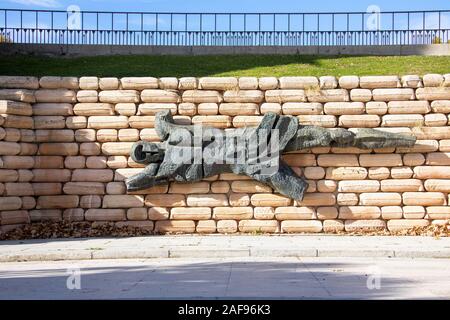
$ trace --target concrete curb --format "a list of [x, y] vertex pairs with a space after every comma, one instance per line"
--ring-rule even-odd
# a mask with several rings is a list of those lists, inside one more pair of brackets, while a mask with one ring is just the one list
[[63, 252], [59, 251], [19, 253], [8, 253], [0, 255], [0, 262], [50, 261], [73, 260], [126, 259], [145, 259], [168, 258], [225, 258], [248, 257], [268, 258], [281, 257], [285, 258], [290, 257], [354, 257], [377, 258], [440, 258], [450, 259], [450, 249], [444, 251], [430, 250], [432, 251], [405, 250], [356, 250], [334, 249], [318, 250], [313, 248], [296, 250], [269, 250], [265, 253], [264, 250], [239, 249], [221, 250], [190, 250], [176, 249], [134, 250], [115, 250], [111, 249], [99, 250], [73, 250]]
[[227, 258], [250, 257], [266, 258], [287, 257], [342, 257], [387, 258], [443, 258], [450, 259], [450, 238], [437, 239], [422, 237], [358, 237], [358, 241], [354, 242], [354, 237], [338, 236], [319, 236], [297, 235], [280, 237], [262, 236], [225, 236], [219, 237], [191, 236], [142, 237], [114, 239], [107, 238], [99, 239], [87, 239], [75, 240], [71, 239], [15, 241], [2, 241], [0, 248], [0, 262], [41, 261], [74, 260], [118, 259], [195, 258]]

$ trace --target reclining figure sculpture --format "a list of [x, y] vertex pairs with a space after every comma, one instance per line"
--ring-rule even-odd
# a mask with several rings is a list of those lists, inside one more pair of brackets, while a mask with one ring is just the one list
[[391, 133], [373, 129], [363, 128], [352, 131], [340, 128], [330, 129], [309, 125], [300, 125], [297, 117], [266, 113], [258, 127], [248, 127], [224, 130], [196, 125], [180, 125], [175, 123], [169, 110], [156, 113], [155, 129], [162, 142], [158, 143], [139, 141], [133, 145], [130, 156], [136, 163], [148, 164], [143, 171], [126, 179], [126, 187], [129, 192], [141, 190], [157, 185], [166, 184], [172, 180], [182, 182], [193, 182], [222, 173], [244, 174], [273, 188], [276, 192], [296, 200], [302, 200], [308, 185], [304, 178], [297, 175], [279, 156], [283, 152], [295, 151], [315, 147], [355, 147], [363, 149], [370, 149], [392, 147], [412, 147], [417, 139], [411, 135]]

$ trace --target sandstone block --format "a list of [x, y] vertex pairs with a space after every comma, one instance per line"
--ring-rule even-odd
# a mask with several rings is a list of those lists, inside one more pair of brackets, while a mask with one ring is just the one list
[[114, 105], [109, 103], [76, 103], [73, 109], [74, 114], [80, 116], [110, 116], [114, 115]]
[[40, 77], [39, 84], [41, 88], [52, 89], [58, 89], [62, 88], [69, 89], [78, 89], [79, 85], [78, 78], [74, 77], [66, 77], [48, 76]]
[[41, 143], [39, 146], [39, 155], [43, 155], [58, 156], [58, 155], [65, 156], [70, 156], [77, 155], [78, 153], [78, 144], [74, 143]]
[[96, 103], [98, 100], [98, 92], [95, 90], [81, 90], [76, 93], [77, 100], [78, 102], [83, 103]]
[[[186, 205], [186, 200], [184, 195], [178, 194], [150, 194], [145, 197], [145, 206], [160, 207], [185, 207]], [[204, 206], [202, 205], [197, 205], [200, 206]]]
[[434, 127], [440, 126], [444, 126], [447, 124], [448, 120], [446, 115], [444, 114], [428, 114], [424, 116], [425, 122], [425, 126], [429, 126], [431, 127], [436, 126]]
[[363, 206], [390, 206], [401, 205], [402, 201], [402, 197], [401, 194], [393, 192], [378, 192], [374, 193], [364, 193], [360, 194], [359, 200], [359, 204]]
[[170, 212], [170, 215], [171, 219], [178, 220], [207, 220], [211, 218], [211, 208], [205, 207], [199, 207], [195, 208], [172, 208]]
[[414, 89], [408, 88], [403, 88], [399, 89], [376, 89], [372, 90], [373, 100], [378, 101], [395, 101], [414, 100], [415, 98]]
[[381, 126], [386, 127], [419, 127], [423, 125], [424, 123], [424, 119], [423, 115], [415, 114], [404, 114], [402, 115], [393, 114], [389, 115], [384, 115], [382, 118], [382, 122]]
[[35, 91], [34, 95], [36, 100], [36, 102], [55, 103], [75, 103], [77, 100], [75, 91], [67, 89], [40, 89]]
[[99, 100], [100, 102], [109, 103], [138, 103], [140, 100], [140, 96], [138, 91], [134, 90], [104, 90], [99, 93]]
[[288, 77], [281, 77], [279, 78], [280, 88], [283, 89], [304, 89], [317, 87], [319, 86], [319, 82], [317, 78], [316, 77], [306, 76], [297, 76], [293, 77], [292, 76]]
[[448, 206], [427, 206], [426, 209], [427, 217], [431, 219], [444, 219], [448, 220], [450, 217], [450, 207]]
[[328, 102], [345, 102], [350, 100], [348, 91], [345, 89], [325, 89], [321, 90], [307, 90], [306, 92], [307, 98], [309, 102], [319, 102], [323, 103]]
[[66, 127], [70, 129], [79, 129], [86, 128], [87, 126], [87, 118], [83, 116], [76, 116], [72, 117], [67, 117], [66, 120]]
[[359, 201], [359, 197], [358, 194], [354, 193], [339, 193], [338, 192], [336, 201], [338, 206], [353, 206], [357, 205]]
[[216, 231], [216, 221], [212, 220], [201, 220], [197, 222], [196, 228], [196, 232], [199, 233], [203, 234], [206, 233], [215, 233]]
[[424, 88], [420, 88], [416, 89], [416, 96], [418, 100], [449, 100], [450, 98], [450, 87], [428, 87]]
[[72, 173], [72, 181], [77, 182], [109, 182], [113, 180], [113, 171], [110, 169], [75, 169]]
[[377, 166], [381, 164], [384, 166], [391, 167], [402, 166], [403, 164], [401, 155], [397, 154], [363, 154], [359, 156], [359, 164], [364, 167], [373, 167]]
[[258, 89], [258, 78], [254, 77], [240, 77], [238, 80], [239, 89], [244, 90], [254, 90]]
[[269, 90], [265, 91], [265, 101], [271, 103], [276, 103], [297, 102], [306, 102], [307, 100], [305, 91], [302, 89], [284, 89], [282, 90]]
[[355, 101], [363, 102], [367, 102], [371, 100], [372, 98], [372, 91], [369, 89], [354, 89], [350, 90], [350, 100]]
[[238, 227], [237, 225], [237, 221], [233, 220], [221, 220], [217, 221], [217, 232], [222, 233], [233, 233], [237, 232]]
[[217, 128], [226, 128], [231, 127], [231, 119], [229, 116], [223, 115], [219, 115], [215, 116], [194, 116], [192, 119], [192, 123], [195, 124], [199, 124], [205, 126], [209, 126]]
[[405, 75], [404, 77], [403, 75], [401, 79], [402, 87], [418, 88], [423, 86], [422, 80], [421, 79], [419, 75]]
[[211, 90], [187, 90], [183, 92], [182, 97], [183, 102], [200, 103], [220, 103], [224, 100], [223, 99], [222, 95], [217, 91]]
[[[96, 131], [93, 129], [81, 129], [84, 130], [92, 130], [94, 139], [95, 142], [95, 138], [98, 142], [116, 142], [118, 139], [118, 130], [114, 129], [100, 129]], [[130, 130], [135, 130], [139, 133], [140, 132], [136, 130], [138, 129], [120, 129], [119, 132], [135, 132], [133, 131], [127, 131]]]
[[154, 89], [158, 88], [159, 84], [159, 82], [157, 78], [151, 77], [125, 77], [120, 79], [120, 81], [122, 89], [133, 89], [137, 90], [150, 89]]
[[119, 221], [126, 220], [126, 210], [124, 209], [88, 209], [85, 213], [85, 220], [90, 221]]
[[203, 182], [186, 183], [182, 183], [174, 182], [170, 183], [169, 193], [191, 194], [196, 194], [208, 193], [210, 189], [210, 186], [208, 182], [205, 182], [201, 181]]
[[50, 195], [48, 196], [38, 196], [37, 202], [36, 209], [56, 209], [75, 208], [79, 205], [79, 197], [76, 195]]
[[5, 225], [22, 224], [26, 224], [30, 223], [30, 218], [27, 210], [17, 210], [13, 211], [0, 211], [0, 221], [1, 225]]
[[76, 195], [101, 195], [105, 194], [105, 187], [103, 183], [97, 182], [68, 182], [64, 184], [63, 190], [65, 194]]
[[70, 181], [71, 177], [71, 171], [66, 169], [32, 169], [33, 177], [32, 181], [35, 182], [65, 182]]
[[326, 171], [326, 179], [337, 180], [362, 180], [366, 178], [368, 174], [368, 172], [366, 168], [358, 167], [341, 167], [337, 168], [329, 167]]
[[428, 113], [432, 110], [428, 101], [389, 101], [388, 104], [388, 113], [393, 114], [424, 114]]
[[361, 88], [375, 89], [376, 88], [396, 88], [400, 87], [400, 79], [396, 76], [363, 76], [359, 78], [361, 79], [359, 84]]
[[382, 101], [370, 101], [365, 104], [366, 108], [366, 113], [372, 115], [382, 115], [386, 114], [388, 109], [387, 104], [386, 102]]
[[450, 179], [450, 167], [448, 166], [418, 166], [414, 168], [414, 176], [412, 177], [419, 179]]
[[430, 222], [428, 220], [420, 219], [392, 219], [387, 222], [387, 227], [391, 232], [395, 232], [410, 229], [414, 227], [423, 227], [429, 225]]
[[174, 77], [161, 77], [163, 78], [159, 78], [159, 88], [164, 89], [168, 89], [177, 90], [178, 88], [178, 79]]
[[178, 89], [183, 90], [190, 90], [197, 89], [198, 85], [198, 82], [196, 78], [194, 77], [183, 77], [179, 79], [179, 82]]
[[363, 114], [365, 110], [365, 105], [361, 102], [327, 102], [324, 106], [324, 110], [325, 114], [338, 115], [356, 115]]
[[275, 216], [277, 220], [294, 220], [315, 219], [316, 217], [316, 213], [314, 208], [310, 207], [279, 207], [275, 208]]
[[355, 167], [359, 166], [358, 157], [355, 155], [348, 155], [344, 154], [340, 155], [332, 154], [322, 154], [317, 157], [317, 162], [319, 166], [326, 167]]
[[32, 103], [36, 102], [35, 96], [33, 91], [32, 90], [20, 89], [0, 89], [0, 100], [10, 100], [22, 102]]
[[433, 206], [446, 205], [446, 198], [444, 194], [440, 192], [403, 192], [403, 205], [420, 206]]
[[[374, 128], [379, 126], [380, 122], [380, 117], [377, 115], [344, 115], [339, 117], [339, 125], [345, 127], [352, 127], [356, 128], [361, 127], [365, 127]], [[388, 116], [382, 116], [384, 117], [382, 118], [386, 117]]]
[[230, 193], [229, 196], [229, 202], [230, 206], [235, 207], [239, 207], [246, 206], [250, 205], [250, 198], [248, 194], [242, 193]]
[[346, 220], [345, 223], [345, 231], [350, 232], [360, 231], [362, 230], [366, 231], [385, 230], [386, 228], [386, 222], [383, 220], [372, 219], [374, 220]]
[[421, 206], [403, 206], [403, 218], [408, 219], [423, 219], [425, 215], [425, 208]]
[[200, 115], [217, 115], [218, 113], [219, 108], [217, 103], [199, 103], [197, 107], [197, 113]]
[[33, 210], [29, 211], [30, 219], [31, 222], [54, 221], [61, 221], [62, 219], [62, 210], [56, 209], [45, 209], [41, 210]]
[[388, 192], [396, 192], [417, 191], [423, 191], [423, 188], [421, 180], [415, 179], [388, 179], [386, 180], [382, 180], [381, 183], [381, 191]]
[[23, 116], [30, 116], [33, 114], [33, 110], [31, 106], [31, 104], [27, 103], [14, 101], [6, 100], [0, 100], [0, 114], [5, 114]]
[[19, 143], [11, 142], [0, 141], [0, 155], [14, 155], [12, 156], [19, 154], [21, 150], [21, 147]]
[[211, 183], [211, 192], [214, 193], [228, 193], [230, 189], [230, 184], [229, 186], [228, 182], [222, 181], [216, 181]]
[[424, 87], [441, 87], [444, 81], [444, 76], [440, 74], [427, 74], [423, 76], [423, 83]]
[[155, 232], [164, 233], [194, 233], [196, 229], [195, 222], [191, 220], [160, 220], [162, 221], [157, 221], [155, 225]]
[[194, 115], [197, 113], [197, 109], [195, 104], [193, 103], [182, 103], [178, 104], [178, 113], [181, 115], [193, 116]]
[[279, 226], [277, 221], [273, 220], [240, 220], [239, 223], [238, 227], [240, 232], [255, 232], [272, 233], [279, 232]]
[[412, 177], [413, 175], [413, 170], [409, 167], [395, 167], [391, 169], [391, 178], [396, 179], [408, 179]]
[[199, 87], [200, 89], [209, 90], [222, 90], [222, 91], [234, 89], [238, 87], [238, 79], [234, 77], [204, 77], [199, 79]]
[[125, 116], [90, 116], [88, 119], [88, 128], [98, 129], [102, 129], [106, 128], [111, 129], [115, 129], [128, 128], [128, 118]]
[[376, 219], [380, 218], [381, 214], [381, 210], [379, 207], [375, 206], [344, 206], [339, 208], [339, 219], [351, 219], [355, 220], [364, 219]]
[[264, 90], [270, 90], [277, 89], [278, 87], [278, 79], [275, 77], [262, 77], [261, 79], [260, 77], [258, 81], [259, 85], [259, 89]]
[[321, 232], [322, 230], [322, 223], [321, 221], [313, 220], [307, 221], [309, 220], [287, 220], [281, 222], [281, 232], [284, 233], [314, 233]]
[[339, 79], [339, 87], [340, 87], [344, 89], [350, 89], [357, 88], [359, 85], [359, 77], [357, 76], [341, 76]]
[[143, 102], [154, 103], [178, 103], [182, 100], [181, 99], [177, 91], [170, 90], [154, 89], [146, 89], [141, 92], [141, 99]]
[[343, 222], [340, 220], [324, 220], [323, 223], [323, 231], [326, 233], [335, 233], [339, 232], [344, 231], [344, 222]]
[[38, 78], [34, 77], [26, 76], [0, 76], [0, 88], [13, 88], [34, 89], [38, 89], [39, 87], [39, 82]]
[[337, 124], [337, 120], [336, 116], [332, 115], [300, 115], [298, 116], [299, 122], [303, 125], [314, 125], [329, 128], [335, 127]]
[[105, 195], [103, 198], [103, 203], [102, 207], [105, 208], [130, 208], [143, 207], [144, 205], [144, 197], [140, 195]]
[[96, 77], [81, 77], [79, 80], [79, 85], [80, 89], [85, 90], [97, 90], [99, 86], [99, 79]]
[[259, 113], [259, 109], [258, 104], [254, 103], [221, 103], [219, 109], [219, 113], [225, 115], [233, 116], [242, 115], [258, 115]]
[[132, 116], [136, 114], [136, 104], [134, 103], [117, 103], [114, 108], [115, 112], [123, 116]]
[[338, 187], [338, 191], [341, 192], [350, 192], [359, 193], [372, 192], [376, 192], [380, 190], [380, 183], [379, 181], [371, 180], [345, 180], [343, 181], [339, 181]]
[[224, 92], [223, 99], [225, 102], [234, 103], [261, 103], [264, 99], [264, 92], [263, 92], [259, 90], [229, 90]]

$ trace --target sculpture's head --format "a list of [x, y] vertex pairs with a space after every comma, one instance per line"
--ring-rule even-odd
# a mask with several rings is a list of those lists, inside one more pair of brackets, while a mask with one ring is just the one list
[[134, 162], [142, 164], [154, 163], [163, 161], [164, 155], [164, 150], [160, 144], [150, 142], [141, 141], [134, 143], [131, 150], [130, 155]]

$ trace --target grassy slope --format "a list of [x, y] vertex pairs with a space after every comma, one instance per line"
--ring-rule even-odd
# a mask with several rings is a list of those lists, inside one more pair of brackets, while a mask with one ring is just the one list
[[450, 56], [434, 57], [427, 56], [383, 57], [372, 56], [358, 57], [333, 57], [286, 55], [246, 55], [244, 56], [116, 56], [73, 58], [58, 58], [27, 56], [0, 56], [0, 75], [31, 75], [40, 76], [45, 75], [78, 76], [86, 75], [97, 76], [153, 76], [157, 77], [170, 76], [257, 76], [324, 75], [375, 75], [390, 74], [394, 75], [436, 73], [450, 73]]

